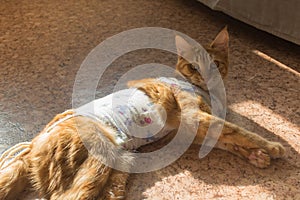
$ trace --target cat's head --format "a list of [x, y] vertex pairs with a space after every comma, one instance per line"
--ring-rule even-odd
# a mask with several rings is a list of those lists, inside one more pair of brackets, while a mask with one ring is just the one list
[[[182, 57], [188, 58], [187, 57], [191, 60], [199, 60], [199, 53], [200, 49], [191, 45], [185, 40], [181, 36], [176, 36], [175, 40], [178, 54], [178, 61], [176, 67], [176, 71], [182, 75], [189, 81], [195, 85], [200, 87], [206, 90], [206, 85], [204, 80], [199, 71], [195, 65], [190, 63]], [[216, 37], [210, 45], [204, 46], [205, 49], [213, 60], [217, 67], [223, 79], [227, 76], [229, 62], [228, 59], [228, 54], [229, 38], [227, 28], [226, 26]]]

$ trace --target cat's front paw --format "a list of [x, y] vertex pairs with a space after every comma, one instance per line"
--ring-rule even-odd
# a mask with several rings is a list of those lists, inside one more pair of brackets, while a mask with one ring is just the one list
[[270, 142], [268, 145], [268, 152], [272, 159], [273, 158], [280, 158], [284, 156], [285, 154], [285, 149], [282, 144], [281, 144], [277, 142]]
[[270, 164], [270, 157], [266, 151], [262, 149], [256, 149], [252, 151], [248, 157], [250, 163], [259, 168], [265, 168], [269, 166]]

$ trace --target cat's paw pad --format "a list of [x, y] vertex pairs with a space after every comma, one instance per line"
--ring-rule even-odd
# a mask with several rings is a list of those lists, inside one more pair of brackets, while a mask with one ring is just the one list
[[250, 163], [257, 167], [262, 168], [264, 168], [270, 165], [270, 156], [262, 149], [257, 149], [253, 151], [252, 151], [248, 157]]
[[284, 156], [285, 154], [285, 149], [282, 144], [281, 144], [277, 142], [270, 142], [270, 144], [268, 146], [268, 151], [271, 157], [274, 158], [280, 158]]

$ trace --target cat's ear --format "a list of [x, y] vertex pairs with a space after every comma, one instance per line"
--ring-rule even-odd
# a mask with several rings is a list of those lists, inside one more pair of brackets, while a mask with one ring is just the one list
[[175, 40], [177, 51], [178, 57], [180, 58], [185, 57], [183, 58], [189, 59], [193, 52], [193, 47], [184, 39], [180, 36], [178, 35], [175, 36]]
[[210, 47], [214, 49], [222, 52], [227, 54], [228, 53], [229, 41], [229, 35], [227, 30], [227, 26], [221, 30], [214, 40], [210, 45]]

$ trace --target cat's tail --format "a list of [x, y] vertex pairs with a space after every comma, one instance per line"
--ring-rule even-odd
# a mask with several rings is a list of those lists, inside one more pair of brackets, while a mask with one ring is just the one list
[[26, 162], [26, 156], [30, 150], [30, 143], [21, 143], [12, 147], [3, 153], [0, 158], [0, 200], [5, 200], [16, 199], [19, 195], [25, 188], [30, 183], [28, 175], [29, 169], [28, 165]]

